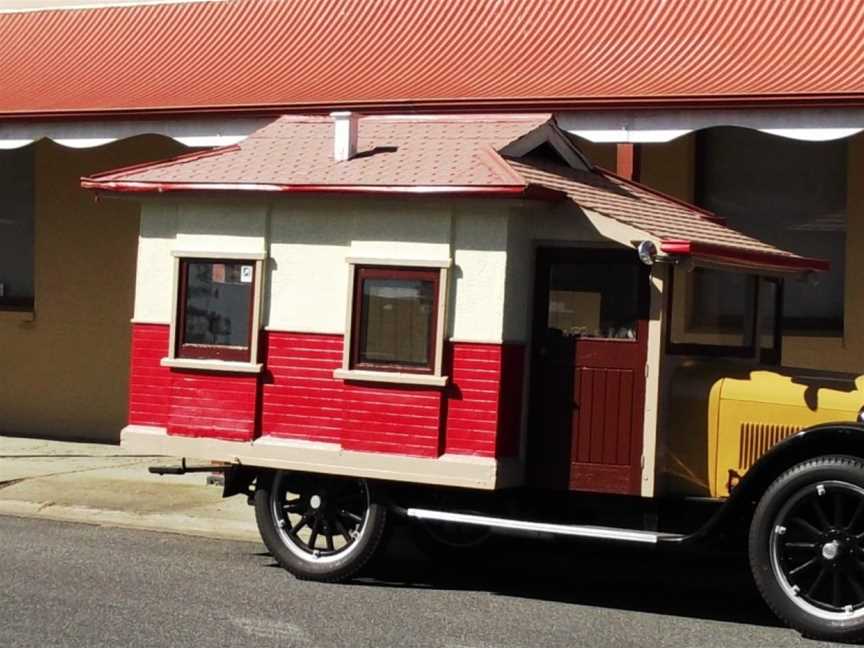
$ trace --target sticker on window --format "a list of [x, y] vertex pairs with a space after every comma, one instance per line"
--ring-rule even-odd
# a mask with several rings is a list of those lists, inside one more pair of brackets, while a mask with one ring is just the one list
[[212, 264], [212, 283], [226, 283], [226, 268], [224, 264]]
[[241, 276], [240, 278], [242, 283], [251, 283], [253, 279], [253, 266], [249, 265], [241, 266]]

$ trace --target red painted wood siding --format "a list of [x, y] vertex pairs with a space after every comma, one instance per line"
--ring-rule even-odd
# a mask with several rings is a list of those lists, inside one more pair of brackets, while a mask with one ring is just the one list
[[445, 390], [417, 386], [343, 382], [332, 377], [333, 370], [341, 366], [343, 338], [339, 335], [268, 332], [265, 337], [267, 371], [263, 388], [262, 432], [276, 436], [339, 443], [346, 449], [433, 457], [444, 452], [488, 456], [514, 456], [518, 451], [524, 366], [524, 346], [456, 343], [448, 344], [445, 365], [452, 382]]
[[[257, 376], [186, 371], [161, 367], [158, 362], [168, 353], [168, 326], [134, 325], [130, 395], [130, 423], [166, 427], [173, 434], [247, 440], [259, 434], [339, 444], [347, 450], [435, 457], [443, 453], [504, 457], [518, 454], [524, 368], [524, 345], [452, 343], [447, 346], [444, 365], [452, 380], [446, 389], [404, 385], [345, 382], [333, 378], [333, 370], [342, 365], [343, 336], [265, 331], [261, 337], [261, 360], [266, 364], [259, 390]], [[256, 412], [261, 425], [256, 429]]]
[[136, 324], [133, 328], [130, 385], [129, 423], [167, 427], [169, 434], [237, 440], [250, 440], [255, 437], [256, 425], [257, 375], [214, 373], [173, 369], [160, 366], [160, 360], [168, 354], [169, 326]]

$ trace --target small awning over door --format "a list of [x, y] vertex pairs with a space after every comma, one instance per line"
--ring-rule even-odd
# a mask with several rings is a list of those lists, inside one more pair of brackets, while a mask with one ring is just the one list
[[589, 172], [553, 164], [508, 160], [511, 166], [529, 182], [560, 192], [586, 212], [604, 217], [626, 226], [628, 230], [619, 236], [618, 242], [625, 245], [638, 243], [634, 236], [652, 241], [660, 252], [671, 257], [688, 259], [699, 265], [719, 266], [766, 274], [796, 274], [830, 270], [830, 263], [825, 260], [805, 257], [779, 248], [730, 227], [722, 217], [596, 167]]

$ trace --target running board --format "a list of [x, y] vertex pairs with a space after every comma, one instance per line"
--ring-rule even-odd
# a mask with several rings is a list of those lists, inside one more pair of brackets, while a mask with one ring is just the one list
[[610, 540], [635, 543], [654, 544], [661, 542], [679, 542], [685, 537], [679, 534], [662, 532], [583, 525], [573, 525], [515, 520], [488, 516], [413, 508], [408, 508], [405, 512], [407, 517], [420, 520], [444, 522], [480, 526], [513, 531]]

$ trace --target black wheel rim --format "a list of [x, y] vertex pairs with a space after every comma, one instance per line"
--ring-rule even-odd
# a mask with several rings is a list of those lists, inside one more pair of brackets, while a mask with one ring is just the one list
[[317, 562], [326, 562], [341, 558], [353, 551], [365, 528], [369, 509], [369, 495], [366, 483], [362, 480], [307, 476], [278, 475], [271, 493], [271, 510], [280, 538], [289, 550], [302, 559]]
[[771, 534], [771, 566], [783, 590], [797, 606], [820, 618], [830, 620], [846, 619], [864, 615], [864, 493], [864, 489], [850, 483], [838, 481], [825, 481], [805, 487], [789, 498], [777, 514]]

